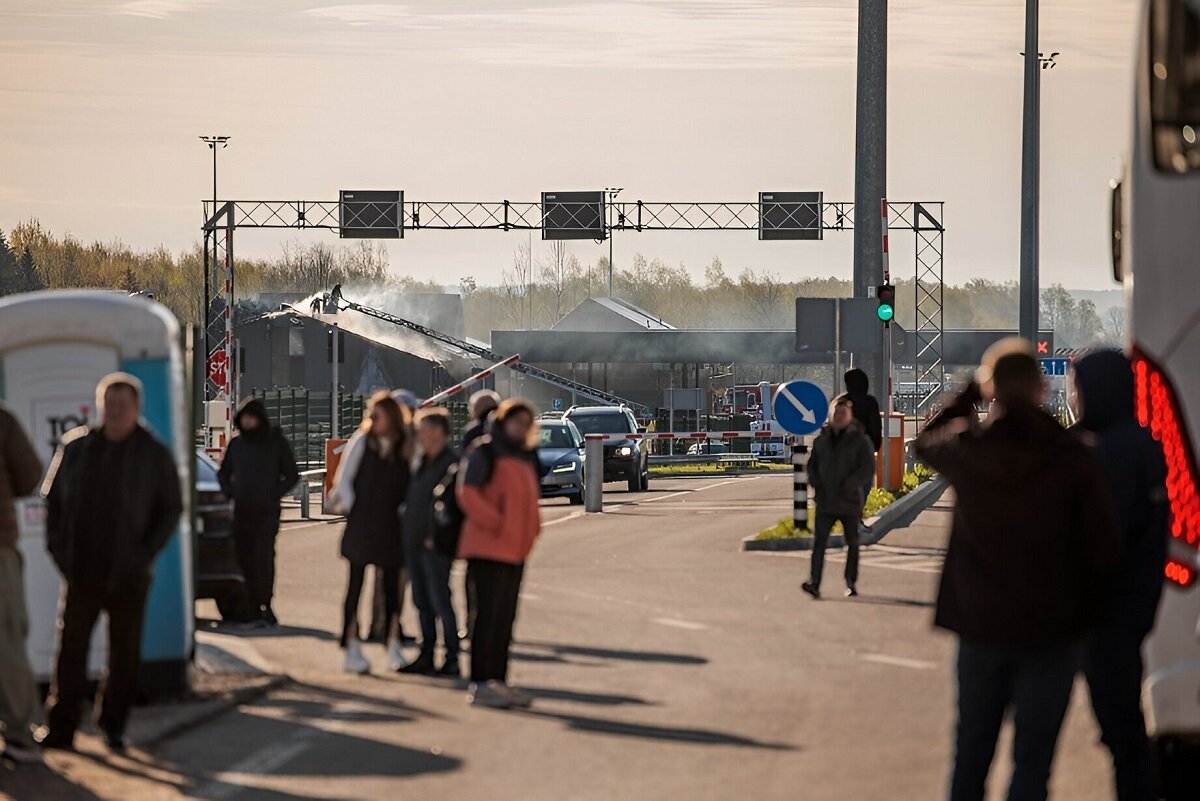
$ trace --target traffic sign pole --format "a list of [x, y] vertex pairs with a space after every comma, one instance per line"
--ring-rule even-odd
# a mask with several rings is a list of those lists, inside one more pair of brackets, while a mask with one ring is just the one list
[[793, 522], [796, 532], [805, 532], [809, 531], [808, 522], [808, 494], [807, 473], [808, 447], [803, 438], [799, 438], [796, 443], [792, 445], [793, 483]]

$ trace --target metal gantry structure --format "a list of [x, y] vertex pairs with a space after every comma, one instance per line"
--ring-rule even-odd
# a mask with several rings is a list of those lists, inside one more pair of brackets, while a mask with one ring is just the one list
[[[214, 203], [204, 202], [205, 274], [207, 296], [208, 376], [205, 399], [223, 399], [233, 404], [232, 301], [235, 292], [234, 233], [237, 229], [309, 229], [341, 231], [343, 216], [341, 200], [232, 200]], [[941, 396], [943, 380], [943, 270], [944, 201], [889, 202], [889, 230], [914, 233], [915, 321], [916, 356], [913, 368], [915, 385], [932, 387], [920, 400], [919, 409]], [[692, 231], [760, 231], [763, 223], [759, 201], [714, 202], [618, 201], [611, 194], [605, 198], [602, 240], [615, 232]], [[404, 201], [400, 202], [401, 233], [429, 230], [547, 231], [552, 227], [546, 204], [540, 201]], [[855, 204], [847, 202], [820, 202], [820, 232], [853, 231]]]

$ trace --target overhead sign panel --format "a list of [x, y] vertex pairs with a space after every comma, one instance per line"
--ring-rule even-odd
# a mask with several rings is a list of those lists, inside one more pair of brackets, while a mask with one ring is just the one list
[[339, 200], [339, 230], [341, 238], [401, 238], [403, 229], [403, 192], [390, 190], [341, 190]]
[[604, 193], [600, 191], [570, 192], [542, 192], [542, 239], [547, 240], [601, 240], [606, 238]]
[[759, 240], [819, 240], [823, 238], [822, 215], [823, 192], [759, 192]]

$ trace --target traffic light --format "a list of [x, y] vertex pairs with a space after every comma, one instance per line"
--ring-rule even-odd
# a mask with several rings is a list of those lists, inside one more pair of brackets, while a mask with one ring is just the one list
[[879, 320], [886, 324], [890, 324], [895, 315], [895, 286], [888, 284], [878, 286], [876, 295], [878, 303], [877, 312], [877, 316]]

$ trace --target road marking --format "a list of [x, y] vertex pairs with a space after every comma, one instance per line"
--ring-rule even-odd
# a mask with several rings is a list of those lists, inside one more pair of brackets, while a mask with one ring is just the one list
[[666, 626], [695, 631], [705, 630], [709, 628], [707, 625], [699, 623], [671, 618], [652, 618], [650, 622]]
[[534, 594], [525, 592], [521, 592], [519, 597], [523, 600], [530, 601], [541, 601], [541, 596]]
[[292, 735], [255, 753], [235, 764], [228, 770], [214, 774], [210, 779], [185, 798], [212, 801], [229, 798], [253, 787], [255, 783], [310, 749], [314, 744], [315, 739], [325, 733], [320, 728], [302, 728]]
[[880, 654], [869, 653], [861, 656], [863, 661], [898, 667], [921, 670], [927, 670], [939, 667], [939, 663], [923, 660]]
[[544, 528], [554, 525], [583, 517], [587, 513], [584, 511], [577, 511], [563, 517], [548, 521], [542, 522], [541, 527]]

